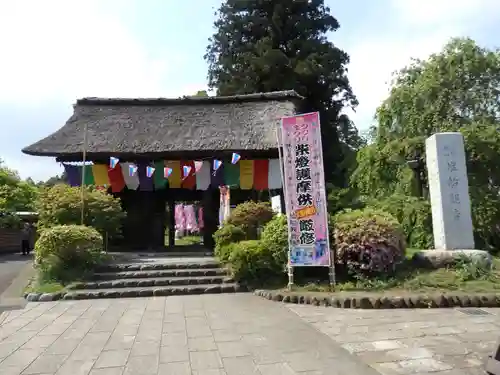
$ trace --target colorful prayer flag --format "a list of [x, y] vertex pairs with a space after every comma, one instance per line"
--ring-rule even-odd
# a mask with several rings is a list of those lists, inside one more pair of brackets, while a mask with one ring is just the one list
[[198, 173], [201, 169], [203, 165], [203, 161], [194, 161], [195, 171], [195, 173]]
[[147, 166], [146, 169], [146, 176], [150, 178], [151, 178], [154, 172], [155, 172], [155, 168], [150, 166]]
[[190, 167], [192, 166], [184, 165], [183, 168], [183, 178], [184, 178], [188, 177], [190, 173], [192, 168]]
[[172, 168], [166, 167], [164, 169], [164, 178], [167, 178], [168, 179], [172, 173]]
[[222, 161], [215, 159], [213, 162], [213, 171], [215, 172], [219, 169], [222, 164]]
[[137, 169], [138, 169], [136, 165], [132, 164], [130, 164], [129, 167], [129, 176], [133, 176], [137, 173]]
[[114, 169], [119, 162], [119, 159], [115, 157], [110, 157], [110, 168], [113, 169]]
[[233, 152], [231, 162], [232, 164], [236, 164], [241, 158], [240, 154], [234, 153]]

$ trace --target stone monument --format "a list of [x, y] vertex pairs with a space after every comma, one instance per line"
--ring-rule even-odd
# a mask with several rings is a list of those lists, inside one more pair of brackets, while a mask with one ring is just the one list
[[464, 141], [462, 134], [458, 132], [449, 132], [447, 133], [437, 133], [428, 138], [425, 143], [426, 151], [426, 160], [432, 215], [434, 242], [434, 250], [421, 252], [419, 256], [424, 257], [435, 266], [444, 266], [460, 256], [475, 260], [483, 260], [491, 264], [491, 257], [488, 252], [475, 249], [466, 164]]

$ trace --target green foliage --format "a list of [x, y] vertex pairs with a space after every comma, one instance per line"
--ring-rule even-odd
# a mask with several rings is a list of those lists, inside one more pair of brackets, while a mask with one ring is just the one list
[[353, 151], [364, 144], [354, 125], [342, 111], [345, 106], [355, 106], [357, 102], [348, 80], [346, 66], [349, 61], [348, 55], [328, 40], [327, 35], [339, 29], [339, 24], [321, 0], [308, 1], [298, 0], [257, 1], [251, 0], [225, 0], [219, 8], [214, 26], [217, 30], [210, 41], [205, 58], [209, 65], [209, 87], [217, 89], [217, 95], [231, 95], [286, 90], [294, 90], [305, 98], [301, 112], [319, 111], [321, 117], [325, 179], [339, 186], [345, 186], [345, 176], [353, 159]]
[[288, 232], [287, 219], [285, 215], [276, 216], [265, 225], [262, 233], [261, 240], [263, 244], [272, 254], [277, 265], [281, 265], [281, 269], [285, 270], [288, 259], [289, 244], [288, 237]]
[[477, 45], [472, 39], [452, 39], [440, 53], [432, 55], [428, 60], [417, 60], [397, 73], [389, 96], [377, 111], [378, 131], [378, 140], [389, 140], [405, 138], [427, 137], [436, 132], [449, 131], [457, 131], [464, 126], [474, 123], [483, 123], [492, 124], [497, 123], [500, 110], [500, 93], [497, 89], [500, 85], [500, 51], [488, 50]]
[[232, 244], [229, 259], [229, 265], [234, 278], [236, 280], [251, 284], [258, 282], [260, 283], [270, 279], [281, 273], [282, 270], [275, 260], [271, 251], [259, 240], [249, 240]]
[[465, 257], [460, 257], [455, 263], [453, 267], [459, 279], [463, 282], [474, 280], [486, 280], [493, 276], [493, 271], [491, 266], [485, 259], [472, 261]]
[[348, 271], [355, 275], [369, 276], [384, 273], [394, 272], [396, 265], [404, 259], [405, 247], [404, 235], [401, 226], [393, 216], [386, 212], [369, 208], [342, 212], [335, 216], [335, 228], [336, 262], [346, 267]]
[[258, 229], [263, 226], [273, 218], [274, 214], [271, 205], [267, 202], [259, 202], [249, 201], [238, 205], [233, 209], [226, 224], [230, 224], [240, 228], [245, 232], [245, 238], [248, 240], [258, 239]]
[[[39, 214], [39, 228], [48, 228], [56, 225], [81, 224], [81, 189], [62, 184], [58, 184], [48, 188], [42, 189], [39, 198], [36, 203], [37, 211]], [[96, 229], [101, 233], [108, 233], [109, 238], [118, 237], [121, 233], [122, 221], [126, 216], [121, 207], [120, 200], [105, 192], [88, 187], [84, 191], [85, 202], [84, 215], [84, 224], [92, 227]]]
[[406, 242], [411, 248], [426, 249], [433, 248], [433, 239], [432, 216], [430, 203], [426, 200], [417, 197], [401, 195], [393, 195], [384, 199], [378, 200], [370, 200], [367, 205], [374, 209], [388, 212], [398, 220], [402, 227], [406, 238]]
[[18, 174], [14, 171], [2, 165], [0, 160], [0, 212], [32, 211], [34, 207], [34, 202], [37, 196], [38, 190], [34, 184], [28, 181], [22, 181]]
[[20, 229], [22, 226], [22, 221], [21, 219], [17, 214], [7, 212], [0, 215], [0, 228], [7, 229]]
[[232, 224], [227, 223], [219, 228], [214, 234], [215, 247], [214, 251], [215, 255], [220, 261], [224, 263], [228, 261], [229, 255], [231, 249], [227, 247], [234, 243], [242, 241], [246, 239], [246, 234], [244, 230]]
[[59, 225], [43, 230], [38, 240], [35, 245], [35, 264], [44, 280], [52, 280], [64, 283], [73, 280], [83, 277], [102, 261], [103, 257], [103, 238], [94, 228], [78, 225]]
[[499, 51], [482, 48], [470, 39], [454, 39], [447, 44], [441, 52], [424, 61], [419, 60], [397, 72], [390, 94], [377, 111], [376, 118], [378, 126], [372, 130], [374, 142], [358, 152], [356, 169], [351, 177], [351, 184], [363, 197], [383, 199], [394, 194], [403, 195], [418, 195], [417, 182], [414, 174], [406, 162], [419, 154], [424, 156], [424, 140], [435, 132], [458, 131], [464, 135], [467, 160], [467, 168], [476, 246], [493, 251], [500, 248], [500, 235], [498, 224], [500, 220], [500, 139], [500, 90], [500, 55]]
[[333, 187], [332, 189], [329, 189], [327, 199], [328, 207], [328, 211], [330, 215], [334, 215], [338, 212], [347, 209], [359, 209], [363, 208], [364, 204], [359, 198], [358, 194], [356, 190], [352, 188], [347, 188], [341, 189]]

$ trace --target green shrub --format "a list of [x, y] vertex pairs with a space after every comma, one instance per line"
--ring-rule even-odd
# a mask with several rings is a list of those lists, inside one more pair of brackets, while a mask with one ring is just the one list
[[342, 189], [335, 187], [329, 189], [327, 198], [328, 212], [332, 215], [343, 210], [350, 209], [360, 209], [364, 208], [364, 203], [360, 200], [357, 192], [355, 189], [349, 188]]
[[34, 252], [35, 256], [35, 265], [39, 270], [44, 280], [52, 280], [60, 282], [65, 282], [77, 279], [83, 277], [103, 260], [103, 238], [94, 228], [77, 225], [61, 225], [43, 230], [35, 246]]
[[229, 256], [229, 263], [231, 271], [235, 280], [251, 284], [257, 282], [261, 283], [274, 277], [280, 273], [279, 265], [277, 265], [272, 253], [260, 240], [247, 240], [230, 245], [231, 247], [231, 252]]
[[215, 256], [222, 262], [226, 262], [228, 259], [227, 252], [224, 248], [233, 243], [239, 242], [246, 239], [246, 234], [241, 228], [231, 224], [226, 223], [215, 232], [213, 236], [215, 243]]
[[367, 208], [366, 209], [341, 212], [335, 216], [335, 230], [336, 262], [346, 267], [348, 271], [355, 275], [368, 276], [394, 271], [396, 265], [404, 259], [405, 247], [404, 234], [398, 221], [391, 215], [384, 211]]
[[[40, 193], [36, 205], [37, 211], [39, 215], [39, 228], [48, 228], [58, 225], [62, 225], [81, 224], [81, 188], [72, 187], [62, 184], [58, 184], [49, 188], [43, 189]], [[87, 187], [84, 191], [85, 202], [84, 209], [84, 224], [93, 227], [102, 234], [108, 233], [109, 238], [115, 238], [120, 236], [121, 232], [122, 222], [126, 215], [123, 211], [119, 199], [105, 192], [95, 189], [92, 187]]]
[[21, 229], [23, 225], [23, 222], [19, 216], [13, 213], [10, 212], [0, 213], [0, 228], [5, 229]]
[[406, 242], [409, 247], [420, 249], [428, 249], [433, 247], [433, 235], [431, 205], [427, 200], [413, 196], [397, 195], [393, 195], [381, 200], [372, 200], [367, 203], [369, 207], [387, 212], [394, 216], [399, 222], [403, 229], [406, 238]]
[[272, 254], [275, 261], [278, 266], [280, 265], [285, 272], [288, 259], [289, 245], [287, 219], [285, 215], [280, 216], [276, 216], [264, 226], [261, 238], [263, 244]]
[[272, 219], [274, 215], [271, 206], [268, 202], [257, 202], [249, 201], [244, 203], [237, 205], [231, 213], [227, 223], [241, 228], [245, 233], [247, 240], [258, 239], [258, 228], [263, 226]]

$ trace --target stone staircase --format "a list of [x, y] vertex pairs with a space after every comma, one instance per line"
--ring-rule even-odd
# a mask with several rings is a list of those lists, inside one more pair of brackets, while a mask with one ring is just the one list
[[93, 277], [90, 281], [78, 282], [68, 286], [68, 290], [61, 298], [67, 300], [107, 298], [142, 297], [199, 294], [230, 293], [242, 291], [240, 287], [228, 274], [213, 257], [204, 256], [192, 257], [174, 257], [162, 254], [113, 254], [115, 260], [112, 264], [102, 267]]

